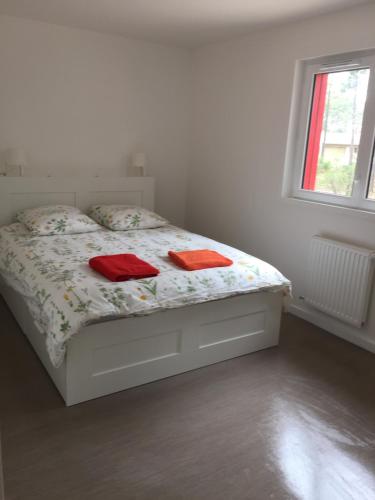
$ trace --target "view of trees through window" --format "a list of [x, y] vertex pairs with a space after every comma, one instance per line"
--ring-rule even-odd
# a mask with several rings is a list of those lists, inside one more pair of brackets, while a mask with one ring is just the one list
[[[308, 143], [306, 155], [304, 188], [320, 192], [344, 196], [351, 196], [356, 165], [369, 77], [369, 69], [357, 69], [316, 75], [311, 113]], [[369, 191], [375, 196], [375, 177]]]

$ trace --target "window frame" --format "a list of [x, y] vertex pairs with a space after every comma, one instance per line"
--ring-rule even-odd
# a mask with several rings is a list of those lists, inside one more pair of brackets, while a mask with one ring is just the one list
[[[294, 96], [296, 100], [294, 123], [294, 137], [292, 147], [292, 164], [290, 170], [289, 196], [302, 200], [375, 212], [375, 201], [367, 198], [372, 169], [375, 169], [375, 49], [361, 54], [345, 54], [304, 61], [300, 67], [300, 76]], [[302, 188], [308, 139], [315, 79], [315, 75], [323, 73], [330, 73], [365, 68], [370, 68], [367, 97], [364, 112], [352, 193], [350, 197], [307, 190]]]

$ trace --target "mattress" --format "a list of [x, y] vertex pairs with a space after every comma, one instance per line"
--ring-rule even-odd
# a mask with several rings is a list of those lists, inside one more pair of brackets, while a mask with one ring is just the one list
[[[21, 223], [0, 227], [0, 272], [7, 283], [23, 296], [37, 326], [45, 336], [47, 349], [52, 363], [57, 368], [63, 361], [67, 343], [82, 327], [91, 323], [116, 318], [138, 315], [144, 315], [163, 310], [205, 302], [235, 295], [266, 290], [271, 291], [283, 290], [288, 294], [291, 283], [273, 266], [232, 247], [170, 225], [155, 229], [123, 231], [112, 231], [104, 228], [92, 233], [36, 237], [31, 235]], [[153, 278], [114, 283], [97, 273], [88, 266], [88, 261], [91, 257], [117, 253], [134, 253], [160, 270], [160, 274]], [[179, 251], [204, 248], [215, 250], [232, 259], [234, 264], [230, 267], [214, 268], [190, 272], [177, 267], [168, 257], [168, 250]]]

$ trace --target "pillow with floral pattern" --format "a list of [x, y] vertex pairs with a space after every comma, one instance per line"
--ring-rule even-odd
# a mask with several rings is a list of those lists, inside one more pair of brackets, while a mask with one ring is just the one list
[[155, 213], [142, 207], [126, 205], [93, 205], [89, 212], [90, 217], [100, 224], [112, 230], [119, 230], [148, 229], [160, 227], [169, 224], [168, 221]]
[[100, 229], [100, 226], [94, 222], [91, 218], [84, 214], [76, 207], [64, 205], [52, 205], [48, 206], [43, 206], [30, 209], [26, 209], [21, 211], [16, 214], [16, 220], [24, 224], [34, 236], [41, 236], [61, 234], [72, 234], [92, 232]]

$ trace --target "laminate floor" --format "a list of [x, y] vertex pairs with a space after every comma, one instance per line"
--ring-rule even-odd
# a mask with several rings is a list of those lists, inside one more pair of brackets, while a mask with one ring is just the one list
[[195, 500], [290, 499], [313, 500], [375, 500], [375, 356], [337, 338], [295, 317], [287, 315], [283, 318], [280, 346], [68, 408], [64, 407], [61, 399], [6, 306], [0, 300], [0, 411], [6, 500], [121, 500], [136, 499]]

